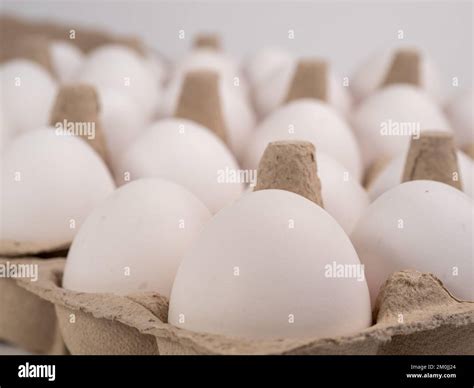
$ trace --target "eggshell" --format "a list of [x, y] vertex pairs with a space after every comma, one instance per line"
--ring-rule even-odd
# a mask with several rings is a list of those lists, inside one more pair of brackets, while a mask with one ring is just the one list
[[[351, 78], [351, 90], [355, 99], [360, 102], [378, 90], [383, 82], [392, 63], [394, 57], [399, 48], [387, 48], [376, 53], [369, 58], [359, 67]], [[439, 102], [442, 98], [441, 80], [438, 69], [430, 57], [425, 53], [419, 52], [421, 56], [420, 77], [421, 88], [434, 99]]]
[[359, 181], [362, 174], [362, 167], [357, 143], [351, 129], [341, 116], [331, 106], [316, 100], [303, 99], [294, 101], [279, 108], [258, 125], [256, 130], [247, 147], [243, 164], [248, 168], [257, 168], [260, 158], [269, 142], [280, 140], [304, 140], [312, 142], [316, 148], [316, 153], [323, 151], [337, 160]]
[[[406, 153], [393, 159], [379, 174], [373, 181], [369, 187], [369, 195], [372, 202], [384, 192], [401, 183], [404, 168], [406, 161]], [[471, 159], [461, 151], [457, 151], [457, 157], [459, 168], [459, 174], [461, 179], [463, 190], [468, 196], [473, 197], [474, 165]]]
[[98, 90], [100, 109], [100, 119], [104, 132], [108, 158], [114, 172], [120, 171], [120, 164], [125, 152], [128, 147], [138, 136], [144, 129], [148, 122], [143, 116], [140, 109], [134, 100], [128, 96], [119, 92], [116, 89], [102, 88]]
[[459, 94], [448, 104], [446, 111], [453, 128], [457, 144], [462, 148], [474, 143], [474, 116], [473, 109], [474, 105], [473, 96], [473, 92], [472, 90]]
[[473, 274], [473, 225], [474, 209], [472, 200], [459, 190], [440, 182], [419, 180], [403, 183], [384, 193], [368, 207], [355, 228], [351, 237], [361, 261], [365, 265], [367, 280], [372, 300], [376, 298], [381, 285], [392, 272], [410, 269], [431, 273], [438, 277], [454, 296], [461, 299], [474, 300], [474, 289], [472, 285]]
[[[254, 97], [257, 111], [262, 118], [266, 116], [284, 103], [294, 75], [298, 62], [294, 61], [289, 64], [281, 67], [257, 86], [254, 91]], [[328, 99], [328, 103], [333, 106], [339, 111], [344, 114], [348, 114], [351, 108], [351, 98], [349, 93], [338, 78], [333, 72], [329, 72]]]
[[72, 44], [63, 40], [59, 41], [53, 41], [50, 45], [50, 52], [53, 69], [59, 80], [63, 83], [74, 80], [84, 61], [84, 56], [80, 49]]
[[4, 63], [0, 68], [1, 86], [0, 100], [5, 120], [9, 123], [12, 134], [15, 134], [47, 125], [51, 108], [57, 93], [57, 84], [47, 72], [40, 66], [33, 62], [25, 60], [15, 60]]
[[357, 180], [353, 178], [343, 166], [331, 157], [321, 152], [317, 152], [316, 156], [317, 162], [317, 173], [321, 182], [322, 196], [325, 210], [339, 223], [347, 234], [351, 233], [355, 225], [369, 203], [369, 198], [367, 193]]
[[139, 106], [146, 117], [149, 118], [155, 113], [159, 102], [160, 94], [160, 89], [150, 68], [145, 62], [137, 53], [126, 47], [118, 45], [104, 45], [92, 51], [87, 57], [78, 77], [79, 81], [85, 82], [93, 85], [99, 88], [104, 87], [115, 89], [121, 93], [129, 95]]
[[324, 210], [302, 196], [284, 190], [262, 190], [245, 195], [232, 206], [221, 211], [208, 223], [181, 263], [173, 287], [170, 300], [169, 321], [172, 325], [194, 331], [257, 339], [295, 337], [322, 337], [349, 334], [368, 327], [371, 322], [371, 310], [367, 286], [364, 279], [328, 277], [327, 266], [335, 262], [355, 266], [361, 265], [357, 255], [348, 237], [334, 219]]
[[290, 53], [282, 49], [274, 47], [266, 47], [258, 51], [250, 57], [248, 59], [244, 65], [244, 71], [252, 86], [256, 86], [262, 82], [276, 71], [283, 67], [291, 66], [294, 60], [294, 59]]
[[136, 292], [154, 291], [168, 298], [177, 268], [183, 255], [199, 234], [203, 226], [211, 217], [208, 209], [189, 191], [178, 185], [164, 180], [152, 179], [140, 179], [118, 189], [104, 201], [89, 215], [80, 229], [70, 248], [64, 273], [63, 286], [68, 289], [83, 292], [106, 292], [124, 294]]
[[33, 242], [46, 246], [58, 246], [70, 242], [85, 218], [96, 205], [114, 190], [114, 183], [105, 165], [96, 152], [84, 141], [76, 137], [57, 135], [53, 128], [34, 130], [20, 136], [9, 145], [2, 159], [2, 214], [1, 233], [2, 239], [23, 242]]
[[[245, 150], [245, 147], [256, 125], [256, 120], [255, 115], [249, 103], [240, 92], [236, 92], [234, 88], [227, 85], [221, 78], [219, 84], [219, 92], [225, 127], [229, 146], [237, 157], [241, 158]], [[160, 117], [169, 117], [173, 116], [176, 110], [180, 95], [183, 83], [183, 77], [176, 77], [168, 86], [164, 93], [160, 110]]]
[[240, 183], [219, 181], [219, 174], [227, 169], [236, 171], [239, 169], [237, 163], [228, 149], [210, 130], [191, 121], [182, 119], [166, 119], [155, 123], [133, 142], [126, 152], [121, 171], [130, 173], [131, 179], [146, 177], [153, 177], [167, 179], [182, 185], [192, 192], [214, 213], [240, 196], [244, 186]]
[[361, 148], [361, 152], [365, 168], [369, 167], [377, 158], [396, 156], [407, 151], [410, 135], [385, 135], [382, 130], [384, 126], [389, 126], [390, 122], [399, 124], [412, 123], [414, 128], [419, 127], [420, 131], [431, 130], [452, 131], [449, 124], [443, 113], [429, 96], [423, 90], [407, 85], [397, 84], [383, 88], [368, 98], [355, 110], [352, 120], [353, 126]]

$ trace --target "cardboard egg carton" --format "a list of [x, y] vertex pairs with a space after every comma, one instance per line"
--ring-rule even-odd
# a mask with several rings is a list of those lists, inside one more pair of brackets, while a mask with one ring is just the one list
[[[18, 283], [19, 279], [14, 277], [4, 277], [6, 273], [0, 278], [0, 340], [20, 347], [33, 353], [50, 354], [67, 354], [58, 328], [56, 316], [53, 304], [19, 286]], [[7, 257], [0, 257], [0, 265], [4, 271], [11, 271], [14, 267], [16, 272], [20, 268], [26, 268], [30, 266], [37, 266], [38, 272], [46, 270], [50, 266], [56, 266], [64, 259], [52, 259]], [[30, 277], [22, 279], [27, 282], [34, 280]]]
[[374, 325], [357, 333], [331, 338], [281, 339], [258, 341], [193, 332], [175, 327], [167, 323], [168, 300], [155, 293], [140, 293], [124, 296], [75, 292], [61, 288], [61, 281], [65, 260], [57, 260], [40, 268], [38, 281], [19, 280], [18, 285], [48, 303], [54, 305], [60, 330], [66, 345], [71, 354], [107, 354], [216, 355], [259, 354], [342, 355], [467, 354], [474, 354], [474, 303], [460, 301], [453, 297], [438, 279], [432, 275], [410, 270], [394, 273], [382, 287], [374, 311]]

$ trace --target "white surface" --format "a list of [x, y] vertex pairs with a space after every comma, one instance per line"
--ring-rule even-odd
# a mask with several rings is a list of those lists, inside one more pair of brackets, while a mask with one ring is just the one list
[[[455, 76], [459, 77], [461, 89], [467, 88], [472, 81], [472, 40], [473, 2], [443, 1], [435, 3], [430, 1], [381, 1], [377, 2], [359, 1], [332, 2], [312, 1], [288, 1], [284, 2], [266, 1], [210, 1], [206, 3], [186, 1], [72, 1], [29, 1], [7, 0], [1, 2], [4, 10], [34, 18], [48, 18], [94, 26], [102, 26], [118, 33], [137, 34], [171, 58], [185, 53], [196, 32], [205, 30], [222, 33], [225, 46], [232, 53], [239, 56], [249, 54], [265, 45], [278, 46], [288, 49], [298, 55], [315, 55], [327, 57], [333, 61], [341, 77], [350, 74], [371, 52], [384, 47], [397, 45], [401, 43], [421, 45], [441, 68], [443, 87], [448, 93], [452, 92], [451, 79]], [[179, 30], [185, 30], [185, 40], [178, 39]], [[404, 38], [401, 42], [397, 36], [399, 30], [404, 30]], [[288, 30], [294, 30], [295, 39], [288, 39]]]

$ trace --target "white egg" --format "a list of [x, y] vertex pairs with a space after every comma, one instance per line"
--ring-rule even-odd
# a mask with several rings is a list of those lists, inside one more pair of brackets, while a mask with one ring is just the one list
[[341, 164], [331, 157], [321, 152], [316, 152], [317, 166], [317, 173], [321, 182], [321, 187], [324, 209], [335, 218], [347, 234], [350, 234], [361, 215], [369, 204], [369, 198], [367, 193], [357, 180], [351, 177], [347, 170]]
[[25, 60], [14, 60], [5, 63], [0, 68], [1, 86], [0, 101], [5, 119], [9, 124], [13, 135], [26, 131], [44, 126], [48, 124], [49, 116], [57, 91], [57, 84], [47, 72], [39, 65], [33, 62]]
[[53, 41], [50, 45], [50, 52], [53, 70], [60, 82], [64, 83], [73, 80], [77, 76], [78, 72], [82, 65], [84, 60], [84, 56], [80, 49], [67, 41], [62, 40], [60, 41]]
[[146, 118], [152, 117], [158, 106], [160, 95], [160, 88], [158, 82], [155, 82], [155, 77], [143, 58], [129, 48], [118, 45], [103, 45], [91, 52], [86, 59], [78, 77], [79, 81], [91, 84], [99, 88], [111, 88], [115, 89], [121, 93], [129, 95], [138, 104]]
[[356, 180], [360, 180], [362, 173], [361, 159], [357, 143], [351, 129], [341, 116], [331, 106], [316, 100], [303, 99], [294, 101], [279, 108], [258, 125], [256, 130], [247, 147], [244, 159], [244, 165], [248, 168], [256, 168], [268, 143], [280, 140], [304, 140], [312, 142], [316, 148], [316, 153], [321, 151], [331, 156], [341, 163], [354, 176]]
[[[257, 86], [254, 90], [254, 98], [256, 105], [257, 111], [262, 118], [266, 116], [284, 103], [288, 93], [298, 62], [294, 61], [281, 67]], [[351, 98], [349, 93], [338, 78], [331, 70], [328, 77], [328, 103], [344, 114], [348, 114], [351, 108]]]
[[474, 116], [473, 109], [474, 105], [473, 96], [473, 92], [471, 89], [470, 91], [462, 93], [455, 97], [448, 105], [446, 111], [453, 128], [456, 142], [460, 147], [464, 147], [474, 143]]
[[[230, 88], [220, 77], [219, 88], [219, 92], [226, 133], [229, 146], [236, 156], [240, 159], [245, 151], [245, 147], [256, 125], [256, 118], [251, 106], [246, 99], [240, 92], [236, 92], [234, 88]], [[169, 117], [173, 116], [176, 110], [180, 95], [183, 83], [183, 77], [181, 76], [174, 79], [167, 87], [163, 95], [162, 104], [160, 108], [160, 117]]]
[[118, 172], [126, 149], [144, 129], [148, 122], [143, 116], [140, 109], [135, 101], [128, 96], [119, 92], [115, 89], [103, 88], [99, 88], [98, 92], [100, 108], [100, 119], [102, 126], [104, 132], [108, 158], [113, 171]]
[[347, 268], [361, 268], [357, 255], [349, 239], [337, 222], [324, 210], [302, 196], [283, 190], [262, 190], [245, 195], [238, 201], [214, 216], [183, 259], [176, 276], [170, 299], [169, 322], [178, 327], [194, 331], [257, 339], [280, 338], [328, 337], [349, 334], [368, 327], [371, 323], [371, 309], [367, 285], [363, 277], [339, 277], [332, 270], [335, 263]]
[[473, 274], [473, 227], [474, 207], [471, 198], [460, 191], [448, 185], [433, 181], [417, 180], [401, 184], [384, 193], [368, 207], [355, 228], [351, 237], [361, 261], [365, 266], [367, 279], [372, 300], [376, 298], [381, 286], [392, 272], [408, 269], [431, 273], [438, 277], [455, 297], [474, 301]]
[[[373, 55], [358, 68], [351, 79], [351, 89], [356, 100], [361, 101], [375, 92], [381, 85], [384, 81], [392, 63], [393, 59], [399, 48], [388, 48]], [[420, 52], [421, 56], [420, 77], [420, 87], [424, 90], [437, 101], [440, 101], [442, 97], [441, 86], [441, 80], [438, 69], [429, 56]]]
[[184, 74], [194, 70], [199, 70], [204, 69], [216, 71], [229, 87], [230, 88], [234, 88], [246, 95], [248, 91], [248, 86], [243, 78], [237, 65], [232, 59], [217, 51], [206, 49], [196, 49], [176, 64], [172, 77], [172, 79], [177, 78], [182, 78]]
[[242, 183], [237, 183], [233, 181], [225, 181], [225, 171], [239, 171], [238, 166], [234, 158], [223, 142], [208, 129], [191, 121], [182, 119], [166, 119], [155, 123], [133, 142], [126, 152], [121, 171], [125, 174], [129, 173], [132, 180], [144, 177], [153, 177], [167, 179], [182, 185], [192, 192], [214, 213], [239, 197], [244, 189]]
[[244, 66], [244, 71], [252, 86], [258, 85], [280, 68], [290, 66], [294, 59], [290, 53], [281, 49], [273, 47], [267, 47], [258, 51], [248, 59]]
[[[384, 192], [401, 183], [404, 168], [406, 160], [406, 153], [405, 153], [393, 159], [375, 178], [369, 187], [369, 195], [372, 202]], [[457, 153], [457, 157], [459, 168], [459, 174], [461, 179], [463, 190], [468, 196], [473, 197], [474, 169], [474, 163], [469, 157], [459, 150]]]
[[96, 152], [84, 141], [76, 137], [57, 135], [53, 128], [34, 130], [20, 136], [9, 145], [2, 159], [2, 216], [1, 233], [2, 239], [36, 243], [46, 247], [57, 247], [70, 242], [85, 218], [95, 206], [114, 190], [114, 183], [105, 165]]
[[379, 158], [396, 156], [407, 150], [410, 138], [425, 130], [451, 131], [450, 126], [443, 113], [429, 96], [420, 89], [412, 86], [396, 84], [383, 88], [366, 99], [356, 109], [352, 118], [353, 126], [361, 148], [361, 153], [366, 169]]
[[164, 180], [150, 179], [140, 179], [118, 189], [97, 207], [93, 211], [87, 218], [77, 234], [70, 248], [64, 273], [63, 286], [68, 289], [83, 292], [104, 292], [121, 294], [150, 291], [169, 297], [174, 277], [182, 257], [187, 251], [190, 245], [198, 236], [203, 226], [211, 217], [209, 210], [191, 193], [181, 186]]

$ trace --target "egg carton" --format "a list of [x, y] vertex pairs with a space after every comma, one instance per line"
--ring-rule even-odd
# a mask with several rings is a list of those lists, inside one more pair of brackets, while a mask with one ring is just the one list
[[[0, 340], [20, 347], [30, 352], [44, 354], [66, 354], [67, 352], [58, 329], [57, 320], [53, 304], [18, 285], [20, 279], [12, 277], [1, 277], [0, 282]], [[64, 259], [50, 259], [23, 257], [0, 257], [0, 265], [7, 267], [22, 265], [34, 265], [38, 267], [38, 273], [45, 270], [51, 266], [56, 267]], [[33, 279], [22, 279], [29, 282]]]
[[412, 270], [397, 272], [390, 276], [380, 291], [374, 311], [374, 325], [355, 334], [330, 338], [255, 340], [232, 338], [219, 335], [192, 332], [175, 327], [167, 323], [168, 300], [155, 293], [140, 293], [124, 296], [77, 292], [61, 288], [61, 281], [65, 260], [56, 260], [49, 265], [40, 267], [39, 279], [36, 283], [21, 279], [18, 285], [49, 303], [54, 304], [62, 336], [71, 354], [184, 355], [291, 354], [322, 355], [326, 354], [345, 355], [463, 354], [474, 354], [474, 303], [456, 300], [435, 276]]

